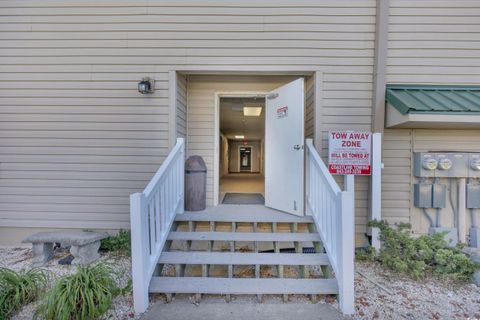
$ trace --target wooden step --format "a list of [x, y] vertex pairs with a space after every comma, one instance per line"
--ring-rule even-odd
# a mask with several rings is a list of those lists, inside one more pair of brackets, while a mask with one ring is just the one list
[[308, 242], [321, 241], [320, 237], [318, 233], [278, 233], [256, 232], [171, 232], [168, 236], [168, 240], [181, 240], [204, 241], [256, 241], [271, 242], [275, 241], [284, 242]]
[[174, 221], [182, 222], [188, 221], [205, 222], [211, 221], [222, 222], [231, 222], [254, 223], [254, 222], [261, 223], [314, 223], [312, 216], [296, 216], [284, 213], [273, 214], [266, 212], [244, 213], [240, 214], [231, 212], [222, 212], [221, 214], [217, 213], [191, 213], [177, 214]]
[[335, 279], [267, 279], [263, 278], [259, 279], [247, 278], [217, 278], [195, 277], [153, 277], [150, 283], [149, 291], [152, 293], [174, 293], [197, 294], [201, 293], [206, 294], [338, 294], [338, 286]]
[[158, 263], [163, 264], [221, 265], [329, 265], [327, 254], [314, 254], [292, 253], [255, 253], [233, 252], [212, 252], [190, 251], [186, 252], [181, 251], [177, 252], [163, 252], [160, 257]]

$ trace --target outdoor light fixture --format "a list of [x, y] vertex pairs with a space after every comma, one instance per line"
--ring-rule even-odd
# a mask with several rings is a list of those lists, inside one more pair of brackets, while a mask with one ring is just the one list
[[244, 139], [244, 135], [235, 135], [235, 139]]
[[148, 77], [144, 77], [138, 84], [138, 91], [142, 94], [146, 94], [153, 93], [154, 91], [154, 80]]
[[262, 111], [262, 107], [245, 107], [244, 106], [243, 111], [244, 116], [256, 116], [256, 117], [260, 116], [260, 115]]

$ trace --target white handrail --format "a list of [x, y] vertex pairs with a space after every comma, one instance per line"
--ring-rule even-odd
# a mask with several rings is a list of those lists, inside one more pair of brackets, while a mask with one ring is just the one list
[[150, 281], [165, 243], [176, 213], [183, 213], [184, 209], [184, 162], [185, 146], [183, 138], [178, 138], [176, 144], [142, 193], [131, 194], [130, 201], [131, 238], [132, 262], [132, 272], [134, 307], [136, 313], [143, 313], [148, 307], [148, 291]]
[[341, 309], [344, 314], [354, 314], [354, 240], [355, 232], [354, 228], [355, 224], [354, 209], [354, 190], [342, 191], [324, 164], [315, 148], [311, 139], [307, 139], [306, 143], [307, 149], [307, 204], [315, 222], [336, 277], [339, 287], [339, 304]]

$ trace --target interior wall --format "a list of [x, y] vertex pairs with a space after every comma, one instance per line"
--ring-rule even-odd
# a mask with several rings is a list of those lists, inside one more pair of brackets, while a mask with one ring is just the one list
[[229, 154], [230, 150], [229, 149], [229, 145], [227, 137], [223, 134], [221, 132], [220, 137], [220, 159], [219, 157], [220, 163], [220, 177], [222, 177], [227, 174], [228, 174], [229, 168]]
[[251, 172], [260, 172], [260, 156], [261, 152], [260, 150], [261, 146], [260, 141], [250, 141], [244, 145], [242, 141], [229, 140], [229, 173], [236, 173], [240, 172], [239, 167], [239, 159], [240, 155], [239, 148], [243, 146], [252, 148], [251, 155]]

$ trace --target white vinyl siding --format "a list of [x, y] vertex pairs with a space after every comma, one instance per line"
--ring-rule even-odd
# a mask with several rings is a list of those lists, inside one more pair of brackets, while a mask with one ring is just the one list
[[401, 222], [410, 223], [411, 191], [413, 187], [411, 181], [412, 163], [411, 161], [413, 149], [412, 130], [394, 130], [388, 129], [384, 131], [383, 154], [383, 158], [384, 168], [382, 172], [382, 217], [392, 223], [399, 223]]
[[387, 78], [387, 83], [421, 83], [452, 84], [473, 84], [478, 85], [480, 81], [480, 0], [463, 0], [459, 1], [437, 0], [390, 0], [390, 12]]
[[[0, 225], [19, 226], [49, 226], [51, 222], [61, 226], [118, 228], [128, 226], [128, 195], [144, 187], [168, 152], [168, 85], [169, 71], [183, 69], [263, 70], [300, 69], [320, 70], [323, 75], [322, 82], [321, 123], [323, 132], [333, 129], [370, 130], [375, 16], [375, 0], [292, 0], [242, 1], [206, 0], [201, 3], [191, 0], [59, 0], [31, 1], [6, 0], [0, 2], [1, 17], [0, 46], [0, 147], [0, 194], [1, 198]], [[189, 152], [200, 153], [212, 167], [213, 109], [205, 107], [206, 100], [194, 98], [200, 88], [190, 83], [189, 102], [193, 106], [187, 113], [198, 121], [188, 126]], [[357, 214], [366, 217], [367, 179], [358, 179]], [[141, 96], [136, 89], [138, 81], [146, 75], [156, 79], [156, 93]], [[177, 119], [177, 135], [183, 135], [180, 112]], [[360, 219], [359, 232], [363, 232], [365, 217]], [[212, 186], [211, 169], [208, 186]], [[183, 92], [177, 92], [179, 100]]]
[[[387, 83], [458, 85], [480, 85], [480, 1], [474, 0], [449, 1], [444, 0], [390, 0], [390, 12], [387, 77]], [[382, 216], [393, 222], [411, 222], [416, 233], [424, 233], [428, 231], [428, 222], [421, 211], [413, 206], [413, 185], [418, 180], [412, 176], [413, 169], [412, 162], [413, 152], [426, 151], [480, 151], [480, 132], [475, 130], [408, 130], [389, 129], [385, 131], [383, 156], [384, 166], [382, 182]], [[450, 206], [447, 200], [447, 208], [443, 210], [443, 225], [452, 226], [453, 220]]]

